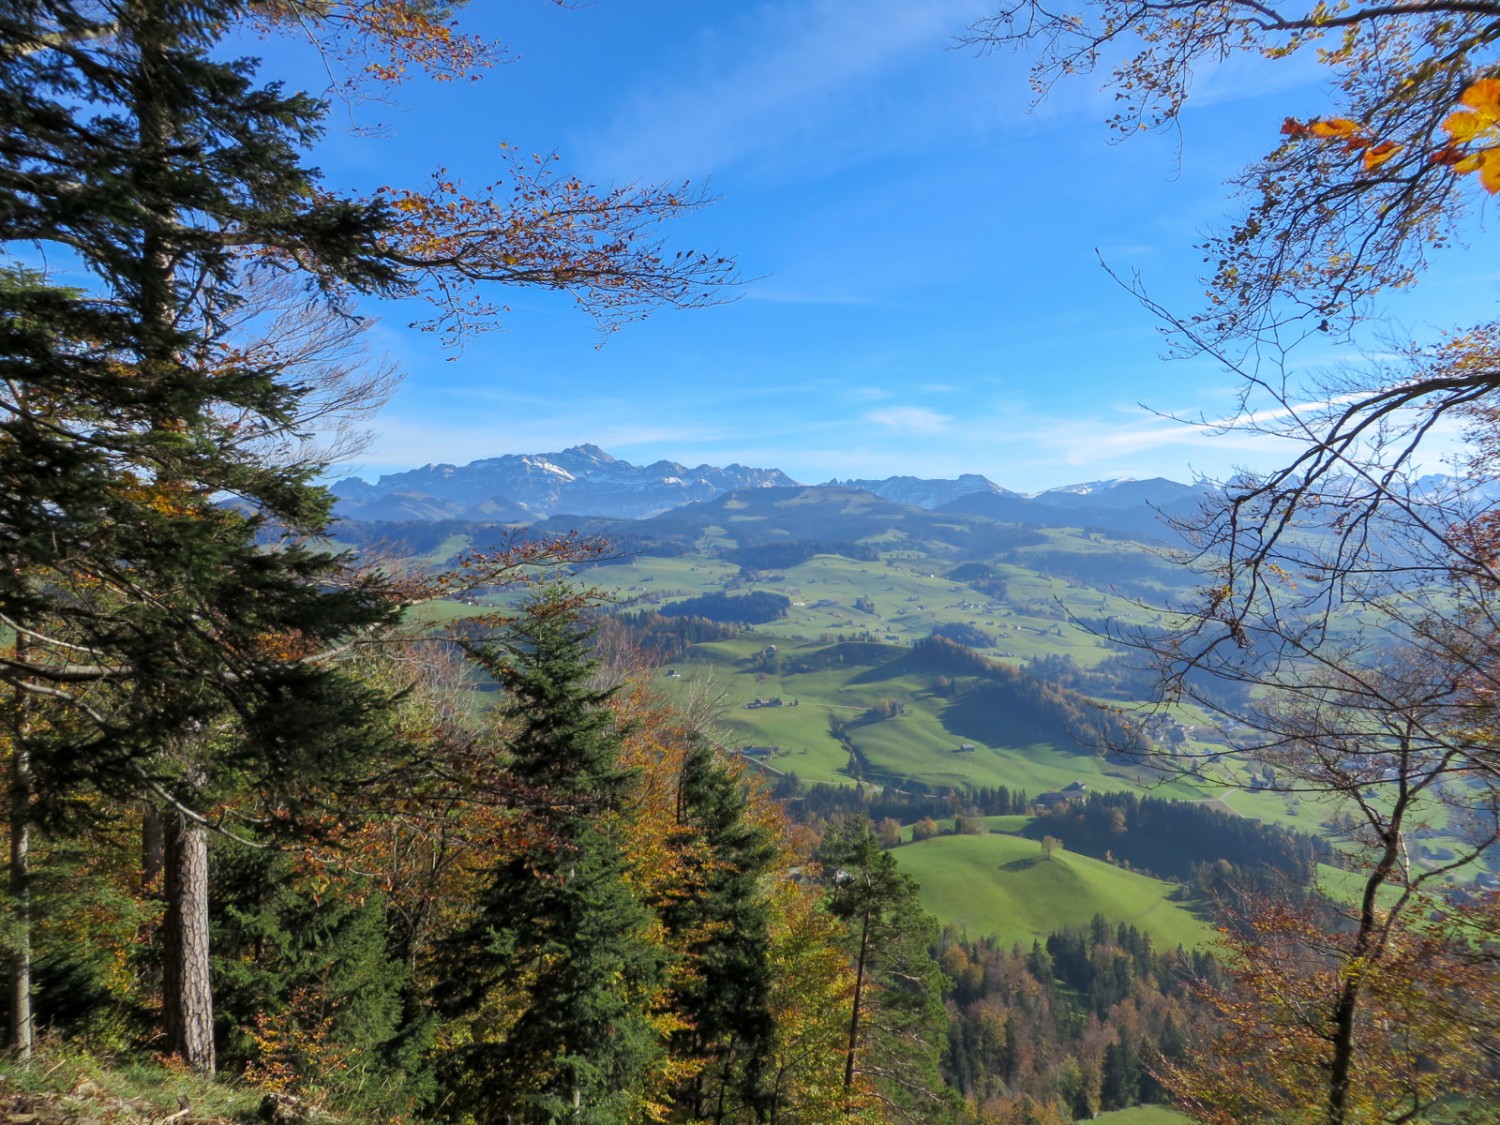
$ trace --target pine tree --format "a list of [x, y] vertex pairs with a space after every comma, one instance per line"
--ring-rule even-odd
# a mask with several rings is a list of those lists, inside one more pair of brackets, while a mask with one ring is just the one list
[[357, 875], [315, 868], [300, 873], [285, 849], [249, 848], [221, 839], [214, 848], [211, 909], [215, 1011], [222, 1062], [239, 1074], [249, 1067], [259, 1084], [297, 1094], [331, 1094], [342, 1104], [382, 1115], [407, 1111], [426, 1086], [419, 1056], [425, 1029], [401, 1027], [407, 969], [391, 950], [382, 896]]
[[884, 850], [866, 818], [836, 824], [825, 839], [821, 853], [829, 912], [845, 921], [856, 980], [848, 1014], [844, 1081], [845, 1097], [851, 1110], [870, 1092], [902, 1119], [938, 1121], [946, 1119], [948, 1107], [937, 1066], [946, 1028], [940, 988], [941, 972], [929, 949], [937, 934], [934, 920], [921, 910], [915, 882], [899, 870], [894, 854]]
[[25, 643], [0, 663], [0, 678], [47, 710], [49, 739], [31, 747], [31, 783], [41, 812], [91, 789], [125, 801], [147, 797], [166, 820], [167, 951], [164, 1008], [169, 1047], [201, 1071], [215, 1067], [207, 960], [207, 822], [202, 815], [224, 773], [253, 777], [263, 804], [286, 815], [298, 790], [318, 784], [367, 747], [372, 699], [333, 669], [297, 659], [390, 616], [389, 601], [374, 583], [339, 584], [337, 558], [302, 545], [327, 525], [329, 498], [312, 480], [317, 466], [267, 463], [234, 435], [247, 418], [270, 431], [294, 418], [300, 390], [281, 381], [277, 368], [238, 361], [219, 327], [236, 303], [238, 256], [244, 248], [276, 248], [332, 282], [369, 287], [392, 276], [370, 251], [379, 211], [322, 198], [299, 156], [318, 128], [318, 103], [253, 84], [253, 66], [210, 56], [238, 4], [208, 0], [123, 0], [115, 4], [30, 0], [0, 12], [0, 206], [6, 250], [26, 245], [63, 255], [98, 280], [91, 290], [67, 290], [27, 280], [6, 286], [0, 324], [0, 370], [5, 380], [0, 442], [0, 620]]
[[515, 827], [516, 848], [494, 866], [471, 921], [441, 948], [434, 975], [444, 983], [436, 1001], [447, 1017], [468, 1017], [469, 1042], [455, 1042], [441, 1064], [448, 1092], [444, 1111], [481, 1122], [562, 1121], [604, 1125], [629, 1120], [638, 1085], [661, 1048], [647, 1005], [661, 974], [661, 953], [648, 934], [653, 920], [630, 886], [618, 818], [633, 785], [633, 775], [618, 766], [621, 737], [607, 704], [612, 691], [591, 686], [586, 640], [569, 599], [555, 590], [531, 603], [504, 642], [475, 648], [476, 662], [499, 681], [507, 696], [501, 713], [515, 726], [506, 743], [513, 777], [538, 806]]
[[678, 1049], [690, 1057], [709, 1060], [679, 1097], [693, 1120], [725, 1121], [740, 1109], [763, 1110], [766, 1104], [765, 1069], [772, 1050], [774, 1027], [770, 1009], [770, 908], [760, 883], [779, 853], [773, 832], [750, 816], [750, 800], [743, 779], [727, 768], [707, 742], [697, 738], [685, 753], [678, 788], [678, 824], [696, 830], [694, 841], [702, 850], [690, 854], [702, 869], [694, 874], [695, 893], [663, 906], [661, 917], [670, 934], [685, 936], [688, 974], [673, 996], [673, 1010], [690, 1025], [679, 1036]]

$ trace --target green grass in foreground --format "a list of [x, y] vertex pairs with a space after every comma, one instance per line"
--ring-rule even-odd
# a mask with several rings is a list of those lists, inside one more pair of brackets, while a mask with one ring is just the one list
[[75, 1125], [105, 1125], [122, 1121], [141, 1121], [176, 1114], [182, 1104], [191, 1107], [191, 1121], [255, 1122], [264, 1093], [233, 1081], [204, 1079], [182, 1070], [145, 1062], [118, 1062], [93, 1056], [60, 1044], [42, 1043], [28, 1067], [7, 1054], [0, 1057], [0, 1107], [10, 1112], [26, 1104], [32, 1112], [10, 1116], [10, 1121], [46, 1121], [56, 1116]]
[[1192, 1120], [1184, 1115], [1164, 1106], [1138, 1106], [1127, 1109], [1098, 1114], [1091, 1120], [1108, 1125], [1186, 1125]]
[[1175, 885], [1062, 850], [1045, 860], [1036, 841], [1005, 835], [942, 836], [899, 848], [895, 854], [901, 868], [918, 880], [923, 904], [942, 923], [953, 922], [971, 938], [993, 935], [1006, 945], [1018, 942], [1024, 945], [1064, 927], [1086, 925], [1098, 913], [1113, 922], [1126, 922], [1149, 934], [1158, 948], [1205, 946], [1217, 939], [1213, 929], [1178, 903], [1170, 901]]

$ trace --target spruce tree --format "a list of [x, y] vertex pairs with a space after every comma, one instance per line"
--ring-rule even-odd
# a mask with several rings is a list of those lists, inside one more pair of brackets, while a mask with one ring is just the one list
[[381, 893], [358, 876], [342, 871], [321, 879], [321, 891], [314, 891], [323, 871], [300, 872], [285, 849], [247, 848], [221, 838], [213, 848], [212, 897], [213, 980], [221, 1064], [239, 1074], [250, 1070], [264, 1082], [296, 1094], [330, 1097], [341, 1106], [384, 1117], [411, 1110], [413, 1100], [431, 1092], [426, 1087], [421, 1047], [430, 1045], [424, 1028], [401, 1027], [408, 968], [391, 951]]
[[[147, 806], [147, 839], [158, 842], [167, 895], [165, 1019], [169, 1048], [201, 1071], [215, 1067], [207, 946], [209, 809], [229, 790], [252, 793], [277, 825], [297, 823], [301, 795], [327, 785], [379, 740], [369, 730], [379, 702], [331, 663], [309, 659], [392, 617], [391, 600], [379, 583], [349, 581], [335, 557], [311, 547], [327, 528], [330, 498], [316, 483], [320, 465], [272, 459], [243, 432], [295, 432], [302, 390], [277, 363], [255, 361], [227, 335], [247, 270], [278, 271], [306, 283], [308, 296], [346, 311], [357, 293], [432, 295], [440, 324], [459, 333], [492, 305], [453, 296], [480, 283], [567, 287], [605, 324], [658, 304], [702, 304], [734, 271], [713, 255], [666, 252], [649, 227], [703, 203], [694, 193], [655, 187], [599, 191], [571, 177], [519, 176], [518, 189], [475, 198], [397, 189], [362, 200], [329, 192], [303, 158], [322, 130], [323, 104], [257, 79], [257, 62], [229, 57], [224, 41], [247, 20], [302, 29], [323, 47], [328, 28], [354, 28], [393, 57], [371, 73], [398, 74], [406, 56], [451, 74], [475, 62], [473, 42], [448, 32], [448, 2], [257, 3], [246, 0], [16, 0], [0, 5], [0, 402], [0, 630], [21, 640], [0, 653], [0, 680], [42, 712], [11, 724], [47, 733], [25, 741], [12, 801], [11, 838], [24, 844], [35, 818], [68, 807], [97, 807], [97, 795]], [[27, 1034], [25, 943], [15, 942], [13, 1031]], [[12, 857], [17, 920], [25, 930], [25, 846]], [[485, 237], [452, 238], [451, 216]], [[23, 267], [62, 271], [70, 289]], [[564, 236], [553, 218], [570, 215]]]
[[[53, 812], [91, 791], [133, 801], [145, 797], [165, 820], [167, 911], [164, 1009], [169, 1047], [201, 1071], [215, 1067], [207, 959], [207, 809], [225, 775], [252, 779], [262, 805], [288, 820], [299, 792], [325, 781], [367, 748], [372, 699], [333, 668], [298, 658], [390, 617], [391, 606], [376, 584], [336, 582], [338, 559], [304, 544], [326, 527], [330, 498], [313, 480], [317, 466], [268, 464], [234, 434], [246, 418], [272, 430], [294, 419], [301, 390], [282, 381], [278, 368], [245, 364], [221, 334], [245, 253], [311, 270], [328, 285], [377, 286], [392, 276], [371, 252], [380, 211], [324, 198], [300, 156], [319, 128], [320, 105], [255, 83], [253, 64], [214, 57], [217, 41], [244, 6], [224, 0], [26, 0], [0, 9], [0, 231], [9, 275], [0, 330], [0, 621], [25, 642], [0, 660], [0, 678], [45, 711], [47, 739], [32, 741], [27, 811]], [[16, 266], [36, 248], [94, 280], [77, 290], [48, 285]]]
[[692, 1120], [726, 1121], [745, 1109], [760, 1115], [766, 1109], [765, 1068], [772, 1048], [774, 1025], [770, 1011], [769, 906], [761, 883], [777, 855], [776, 841], [770, 828], [750, 817], [750, 800], [744, 780], [725, 766], [708, 742], [697, 738], [685, 753], [678, 788], [678, 825], [694, 830], [692, 839], [700, 848], [688, 851], [687, 860], [702, 869], [690, 876], [696, 892], [664, 905], [660, 914], [667, 929], [682, 939], [690, 965], [673, 998], [673, 1010], [690, 1025], [678, 1035], [680, 1052], [708, 1063], [679, 1096]]
[[819, 855], [827, 888], [827, 910], [847, 923], [847, 941], [856, 981], [848, 1012], [844, 1081], [846, 1103], [851, 1111], [871, 1094], [901, 1119], [928, 1122], [947, 1120], [950, 1109], [937, 1065], [946, 1035], [946, 1019], [941, 1000], [941, 971], [929, 948], [937, 936], [935, 921], [919, 906], [916, 881], [899, 870], [894, 854], [881, 848], [867, 818], [859, 817], [831, 827]]
[[618, 820], [635, 780], [618, 766], [621, 734], [607, 704], [612, 691], [592, 686], [586, 636], [567, 597], [555, 590], [531, 603], [503, 641], [474, 648], [476, 662], [498, 680], [506, 695], [501, 714], [512, 726], [506, 742], [512, 776], [535, 807], [515, 829], [515, 849], [494, 865], [470, 923], [445, 943], [434, 973], [443, 983], [436, 1002], [449, 1017], [469, 1017], [470, 1041], [452, 1047], [443, 1061], [447, 1113], [484, 1123], [561, 1121], [605, 1125], [629, 1120], [641, 1079], [662, 1049], [647, 1006], [662, 972], [660, 949], [649, 939], [650, 914], [629, 885]]

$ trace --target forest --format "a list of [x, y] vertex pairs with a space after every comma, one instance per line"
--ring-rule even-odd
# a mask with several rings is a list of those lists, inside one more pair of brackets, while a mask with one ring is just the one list
[[[18, 0], [0, 5], [0, 643], [8, 864], [0, 943], [8, 960], [4, 1094], [11, 1121], [37, 1121], [41, 1083], [80, 1057], [235, 1091], [237, 1119], [809, 1125], [832, 1121], [1049, 1125], [1160, 1102], [1209, 1125], [1500, 1121], [1500, 897], [1470, 877], [1493, 869], [1500, 828], [1495, 744], [1497, 515], [1484, 496], [1498, 460], [1496, 330], [1484, 325], [1409, 348], [1373, 381], [1342, 374], [1311, 394], [1255, 365], [1297, 335], [1350, 332], [1383, 288], [1408, 286], [1471, 202], [1500, 193], [1500, 11], [1488, 0], [1274, 13], [1261, 4], [1096, 0], [1082, 16], [1019, 0], [955, 33], [977, 53], [1034, 43], [1039, 89], [1125, 47], [1113, 78], [1123, 130], [1174, 123], [1197, 60], [1245, 51], [1273, 63], [1307, 49], [1347, 104], [1338, 116], [1285, 120], [1276, 149], [1245, 175], [1246, 215], [1206, 244], [1208, 309], [1175, 314], [1138, 293], [1178, 345], [1210, 358], [1247, 388], [1225, 430], [1297, 439], [1284, 469], [1243, 478], [1185, 527], [1181, 555], [1205, 580], [1158, 624], [1108, 636], [1132, 653], [1086, 669], [1061, 656], [1003, 665], [969, 647], [995, 639], [977, 626], [937, 630], [909, 647], [851, 641], [847, 654], [885, 659], [870, 680], [929, 679], [961, 756], [1002, 712], [1034, 743], [1244, 794], [1270, 789], [1326, 806], [1325, 841], [1187, 803], [1114, 792], [1039, 804], [1019, 785], [930, 792], [895, 776], [828, 789], [760, 778], [719, 744], [720, 697], [657, 691], [660, 664], [784, 618], [788, 595], [715, 593], [610, 618], [586, 583], [625, 548], [549, 525], [452, 556], [442, 524], [375, 529], [349, 553], [335, 547], [327, 469], [351, 453], [397, 376], [370, 353], [365, 305], [395, 303], [444, 348], [496, 326], [518, 290], [561, 291], [606, 333], [657, 310], [719, 303], [744, 282], [732, 257], [692, 249], [675, 234], [711, 200], [692, 182], [598, 186], [543, 157], [504, 149], [505, 177], [480, 189], [440, 175], [359, 195], [336, 190], [313, 164], [336, 102], [391, 96], [404, 80], [471, 81], [498, 49], [463, 30], [462, 5], [423, 0]], [[1213, 948], [1157, 949], [1137, 922], [1103, 917], [1011, 946], [934, 922], [900, 858], [942, 835], [1033, 840], [1017, 869], [1064, 872], [1069, 852], [1177, 880], [1222, 934]], [[855, 542], [826, 537], [809, 502], [806, 537], [730, 548], [740, 579], [823, 556], [886, 564], [877, 516]], [[1468, 434], [1457, 495], [1422, 490], [1415, 452], [1435, 429]], [[997, 557], [951, 574], [999, 598], [1016, 584], [998, 557], [1049, 539], [989, 523], [980, 538]], [[284, 42], [311, 53], [331, 87], [308, 95], [268, 74], [245, 43]], [[1185, 715], [1226, 732], [1206, 749], [1158, 754], [1150, 723]], [[905, 703], [886, 697], [827, 728], [842, 745], [904, 723]], [[1114, 541], [1091, 557], [1036, 552], [1053, 572], [1104, 582], [1120, 560]], [[189, 1125], [192, 1102], [128, 1112]], [[1411, 844], [1441, 831], [1445, 854], [1419, 864]], [[757, 638], [756, 675], [780, 662]], [[435, 607], [478, 608], [450, 627]]]

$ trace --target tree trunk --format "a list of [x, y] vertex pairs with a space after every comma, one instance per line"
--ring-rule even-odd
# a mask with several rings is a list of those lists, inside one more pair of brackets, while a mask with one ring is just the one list
[[861, 1005], [868, 949], [871, 914], [867, 908], [863, 916], [860, 945], [856, 967], [856, 977], [849, 1029], [844, 1086], [846, 1098], [851, 1097], [856, 1067], [856, 1059], [860, 1028]]
[[13, 767], [11, 793], [9, 886], [15, 935], [11, 952], [10, 975], [10, 1048], [22, 1063], [30, 1059], [33, 1047], [33, 1025], [31, 995], [31, 933], [29, 871], [31, 778], [28, 751], [18, 743], [13, 750]]
[[[10, 733], [13, 754], [9, 812], [10, 848], [8, 881], [15, 934], [11, 955], [9, 981], [10, 1004], [9, 1047], [23, 1063], [30, 1059], [34, 1043], [34, 1031], [31, 997], [31, 935], [29, 865], [31, 822], [32, 780], [29, 750], [26, 744], [28, 702], [23, 689], [16, 687]], [[18, 662], [25, 659], [25, 637], [17, 634], [16, 655]]]
[[165, 859], [164, 971], [164, 1019], [168, 1051], [181, 1057], [184, 1062], [200, 1074], [212, 1075], [216, 1067], [213, 1033], [213, 1010], [209, 968], [209, 861], [207, 828], [177, 813], [170, 817]]
[[1379, 904], [1381, 891], [1389, 882], [1399, 863], [1404, 816], [1413, 799], [1406, 782], [1411, 752], [1409, 729], [1401, 741], [1401, 772], [1397, 798], [1382, 836], [1382, 849], [1376, 864], [1367, 875], [1363, 889], [1359, 922], [1351, 952], [1343, 959], [1344, 978], [1332, 1014], [1333, 1027], [1326, 1119], [1328, 1125], [1347, 1125], [1354, 1076], [1356, 1022], [1365, 984], [1364, 974], [1384, 953], [1386, 932], [1382, 927], [1382, 916]]
[[[138, 360], [146, 382], [178, 366], [175, 323], [182, 304], [173, 286], [182, 235], [173, 184], [171, 147], [177, 138], [176, 112], [167, 93], [172, 83], [163, 79], [174, 67], [168, 46], [177, 39], [169, 24], [168, 5], [159, 0], [128, 0], [120, 7], [124, 41], [134, 44], [137, 52], [131, 95], [139, 146], [136, 192], [140, 217], [140, 259], [133, 300], [141, 328]], [[216, 1067], [213, 1037], [212, 996], [209, 975], [208, 887], [208, 837], [204, 825], [174, 811], [165, 815], [163, 953], [163, 1018], [168, 1050], [201, 1074], [213, 1074]], [[157, 426], [170, 429], [180, 422], [172, 405], [164, 404]], [[143, 846], [144, 874], [149, 873], [149, 845]]]

